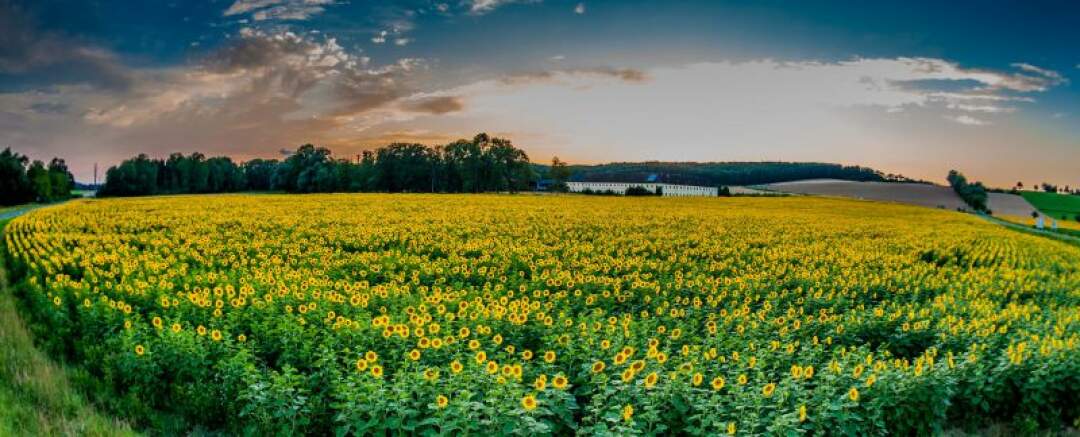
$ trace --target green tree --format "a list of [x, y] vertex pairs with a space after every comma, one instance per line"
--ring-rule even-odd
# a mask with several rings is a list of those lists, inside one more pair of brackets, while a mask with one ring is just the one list
[[567, 183], [572, 173], [566, 163], [562, 161], [556, 156], [552, 160], [551, 166], [548, 172], [548, 176], [552, 180], [551, 191], [562, 192], [568, 191], [568, 187]]
[[26, 173], [27, 157], [14, 152], [9, 148], [5, 148], [0, 154], [0, 204], [5, 206], [26, 203], [34, 200], [34, 192]]

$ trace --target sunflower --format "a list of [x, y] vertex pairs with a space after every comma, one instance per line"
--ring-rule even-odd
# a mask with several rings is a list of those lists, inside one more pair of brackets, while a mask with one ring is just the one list
[[725, 381], [723, 377], [717, 377], [714, 378], [711, 382], [711, 387], [712, 385], [713, 390], [718, 391], [722, 389], [725, 385]]
[[452, 372], [456, 374], [461, 372], [463, 370], [463, 366], [459, 361], [455, 360], [451, 362], [450, 367]]
[[379, 355], [375, 352], [370, 350], [365, 353], [364, 358], [367, 361], [372, 362], [377, 360]]
[[537, 408], [538, 404], [536, 398], [532, 395], [527, 395], [521, 399], [521, 403], [522, 407], [527, 411], [531, 411]]
[[629, 403], [623, 407], [621, 412], [623, 420], [629, 422], [632, 418], [634, 412], [634, 408]]
[[412, 349], [408, 354], [408, 358], [413, 361], [417, 361], [421, 358], [421, 354], [419, 350], [415, 349]]
[[803, 404], [798, 408], [799, 420], [801, 422], [805, 422], [807, 418], [807, 408], [805, 404]]
[[776, 387], [776, 383], [767, 383], [762, 389], [762, 395], [765, 397], [771, 397], [774, 392]]
[[486, 371], [490, 374], [495, 374], [498, 372], [499, 368], [498, 364], [494, 361], [488, 361], [486, 367]]
[[653, 388], [658, 380], [658, 374], [655, 372], [651, 372], [645, 377], [644, 382], [644, 388]]
[[552, 381], [553, 387], [560, 390], [565, 388], [568, 384], [568, 380], [564, 375], [559, 374], [554, 377]]
[[601, 373], [605, 369], [606, 365], [603, 361], [596, 361], [592, 366], [591, 370], [593, 374]]
[[424, 379], [430, 382], [436, 381], [439, 377], [439, 371], [434, 368], [427, 368], [423, 373]]
[[632, 369], [626, 368], [621, 374], [621, 378], [623, 382], [627, 383], [631, 381], [634, 377], [634, 373]]
[[483, 351], [478, 351], [475, 356], [474, 358], [476, 363], [478, 364], [482, 364], [486, 362], [487, 360], [486, 353]]
[[703, 374], [699, 373], [696, 373], [692, 376], [691, 381], [692, 385], [696, 387], [696, 386], [700, 386], [703, 381]]
[[177, 333], [181, 332], [182, 328], [182, 326], [178, 323], [173, 323], [171, 326], [171, 328], [172, 332]]
[[355, 365], [357, 369], [357, 370], [361, 372], [366, 370], [368, 366], [368, 362], [363, 358], [361, 358], [356, 361]]
[[737, 381], [740, 385], [744, 385], [748, 383], [748, 378], [746, 374], [740, 374], [737, 379]]
[[218, 329], [217, 331], [216, 329], [211, 331], [211, 336], [212, 340], [216, 342], [222, 340], [222, 334]]
[[735, 435], [736, 433], [736, 426], [734, 422], [729, 422], [727, 426], [727, 434], [730, 435]]
[[441, 409], [446, 407], [447, 406], [449, 401], [447, 397], [443, 395], [439, 395], [436, 397], [436, 401], [435, 403], [437, 408]]
[[544, 361], [548, 363], [553, 363], [556, 359], [556, 353], [553, 351], [546, 351], [544, 354]]
[[856, 387], [851, 387], [851, 388], [848, 393], [848, 397], [851, 401], [856, 402], [860, 401], [859, 400], [859, 392]]
[[535, 390], [539, 391], [543, 391], [546, 389], [546, 385], [547, 383], [545, 377], [544, 379], [542, 374], [541, 377], [536, 378], [534, 381], [533, 386]]
[[370, 371], [373, 377], [380, 378], [383, 376], [383, 370], [382, 366], [378, 365], [373, 365]]
[[145, 351], [145, 347], [142, 345], [136, 345], [134, 349], [135, 352], [137, 356], [141, 356], [144, 355]]

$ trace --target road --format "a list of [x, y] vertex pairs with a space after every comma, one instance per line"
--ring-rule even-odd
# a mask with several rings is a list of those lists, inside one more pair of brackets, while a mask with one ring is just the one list
[[1080, 246], [1080, 238], [1048, 230], [1034, 228], [1006, 221], [984, 214], [978, 214], [978, 216], [992, 223], [995, 223], [1019, 231], [1051, 238], [1061, 241]]

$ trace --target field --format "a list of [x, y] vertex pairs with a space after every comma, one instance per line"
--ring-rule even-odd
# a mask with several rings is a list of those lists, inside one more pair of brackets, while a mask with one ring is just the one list
[[1026, 433], [1076, 426], [1080, 408], [1080, 248], [1018, 232], [955, 212], [884, 203], [802, 197], [750, 198], [607, 198], [574, 196], [326, 195], [227, 195], [78, 201], [32, 212], [9, 223], [4, 240], [34, 332], [46, 350], [80, 364], [106, 405], [148, 428], [166, 416], [194, 427], [235, 433], [600, 434], [914, 434], [956, 429], [979, 430], [1005, 423]]
[[841, 197], [902, 203], [949, 210], [966, 209], [967, 205], [956, 194], [951, 188], [933, 185], [908, 183], [864, 182], [822, 179], [769, 184], [764, 186], [772, 190], [791, 193]]
[[1080, 216], [1080, 196], [1059, 194], [1042, 192], [1023, 192], [1022, 196], [1044, 214], [1065, 221], [1071, 220], [1077, 221], [1076, 217]]

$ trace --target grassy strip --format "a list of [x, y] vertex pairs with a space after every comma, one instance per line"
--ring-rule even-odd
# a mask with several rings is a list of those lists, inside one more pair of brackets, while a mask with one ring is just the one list
[[[47, 435], [112, 436], [123, 435], [137, 435], [125, 423], [100, 414], [73, 388], [63, 367], [53, 362], [42, 352], [35, 348], [31, 336], [17, 310], [15, 299], [7, 285], [6, 273], [4, 269], [6, 250], [0, 244], [0, 436], [22, 435], [32, 436]], [[7, 221], [0, 221], [1, 230]]]

